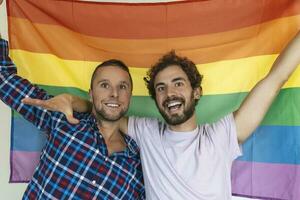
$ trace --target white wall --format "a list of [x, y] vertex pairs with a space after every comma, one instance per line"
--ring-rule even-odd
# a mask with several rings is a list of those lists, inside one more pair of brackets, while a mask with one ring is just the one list
[[[11, 112], [9, 108], [4, 104], [0, 100], [0, 199], [11, 200], [16, 200], [21, 199], [23, 193], [24, 193], [27, 184], [20, 184], [22, 183], [14, 184], [8, 184], [9, 176], [9, 172], [10, 166], [9, 167], [10, 134], [10, 122]], [[7, 32], [7, 24], [6, 9], [5, 0], [0, 7], [0, 31], [2, 38], [8, 39]]]
[[[0, 100], [0, 199], [11, 200], [16, 200], [21, 199], [24, 192], [27, 184], [22, 183], [18, 183], [12, 184], [8, 183], [9, 177], [9, 168], [10, 170], [9, 161], [10, 139], [10, 122], [11, 112], [9, 108], [4, 104]], [[2, 38], [8, 39], [7, 28], [7, 24], [6, 9], [5, 0], [0, 7], [0, 31]], [[246, 198], [240, 198], [234, 197], [233, 200], [246, 200]]]

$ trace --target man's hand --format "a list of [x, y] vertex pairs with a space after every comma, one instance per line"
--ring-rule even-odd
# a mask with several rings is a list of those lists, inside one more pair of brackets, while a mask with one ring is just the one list
[[44, 100], [28, 98], [24, 98], [22, 101], [22, 103], [29, 105], [42, 107], [43, 108], [48, 110], [61, 112], [64, 113], [67, 119], [70, 123], [75, 124], [79, 123], [79, 120], [73, 117], [73, 110], [72, 106], [73, 100], [71, 95], [67, 94], [62, 94], [48, 100]]

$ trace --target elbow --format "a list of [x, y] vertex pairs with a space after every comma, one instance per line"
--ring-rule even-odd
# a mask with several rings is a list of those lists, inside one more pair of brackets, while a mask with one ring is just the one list
[[271, 83], [270, 87], [272, 85], [279, 89], [287, 82], [290, 76], [291, 75], [279, 74], [273, 74], [271, 75], [270, 73], [270, 75], [265, 78], [265, 79], [269, 80], [269, 83]]

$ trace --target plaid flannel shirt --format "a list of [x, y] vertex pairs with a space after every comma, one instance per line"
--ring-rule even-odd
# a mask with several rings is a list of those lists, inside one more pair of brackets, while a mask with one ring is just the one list
[[108, 155], [108, 151], [104, 140], [97, 127], [95, 118], [90, 114], [81, 114], [77, 113], [76, 117], [80, 119], [80, 123], [76, 125], [69, 124], [61, 113], [57, 112], [51, 112], [41, 108], [25, 105], [21, 103], [21, 99], [27, 96], [40, 99], [47, 99], [51, 97], [44, 91], [34, 86], [28, 81], [16, 75], [16, 67], [8, 56], [8, 43], [4, 40], [0, 40], [0, 97], [5, 103], [18, 112], [26, 119], [42, 130], [47, 131], [47, 142], [41, 153], [40, 161], [26, 190], [23, 199], [95, 199], [144, 199], [144, 190], [142, 176], [141, 165], [138, 148], [135, 142], [129, 136], [123, 135], [127, 145], [126, 150]]

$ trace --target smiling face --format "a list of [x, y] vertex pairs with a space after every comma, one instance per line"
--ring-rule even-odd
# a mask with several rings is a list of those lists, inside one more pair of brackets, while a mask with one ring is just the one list
[[186, 74], [179, 66], [175, 65], [170, 65], [164, 69], [159, 72], [155, 78], [154, 82], [155, 94], [156, 94], [155, 98], [156, 104], [161, 114], [166, 121], [170, 125], [178, 125], [182, 124], [188, 120], [193, 116], [195, 111], [196, 99], [199, 99], [200, 95], [200, 89], [193, 89], [188, 78]]
[[97, 69], [95, 73], [94, 78], [92, 82], [92, 86], [90, 90], [90, 94], [91, 100], [93, 104], [93, 112], [98, 120], [112, 121], [116, 121], [123, 117], [127, 111], [129, 106], [130, 102], [132, 87], [130, 79], [128, 72], [127, 72], [119, 67], [113, 66], [105, 66]]

